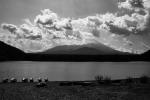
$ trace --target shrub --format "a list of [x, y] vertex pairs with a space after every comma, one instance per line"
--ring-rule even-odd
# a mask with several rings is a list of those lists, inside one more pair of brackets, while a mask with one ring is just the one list
[[133, 78], [129, 76], [129, 77], [126, 78], [126, 83], [133, 83], [134, 82]]
[[107, 84], [111, 84], [111, 77], [106, 76], [104, 79], [104, 83]]
[[99, 75], [95, 76], [95, 78], [96, 82], [100, 83], [101, 81], [102, 83], [103, 77], [102, 75]]
[[144, 75], [140, 77], [140, 82], [145, 84], [148, 83], [149, 79], [149, 77], [145, 75]]

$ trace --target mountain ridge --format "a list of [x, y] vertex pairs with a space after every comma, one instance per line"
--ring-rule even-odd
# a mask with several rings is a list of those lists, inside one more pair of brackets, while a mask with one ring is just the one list
[[[131, 54], [122, 53], [122, 52], [119, 54], [114, 54], [108, 55], [110, 54], [104, 54], [104, 51], [100, 53], [99, 52], [101, 51], [94, 48], [86, 47], [81, 48], [71, 51], [70, 52], [70, 54], [66, 54], [60, 53], [57, 51], [58, 53], [54, 52], [56, 53], [47, 54], [41, 53], [25, 53], [22, 51], [16, 48], [6, 44], [2, 42], [0, 42], [0, 49], [1, 47], [0, 54], [0, 61], [68, 61], [80, 61], [78, 62], [83, 61], [101, 61], [106, 62], [110, 61], [110, 62], [131, 61], [150, 61], [149, 55], [150, 57], [150, 51], [147, 52], [141, 55]], [[87, 54], [81, 54], [81, 53], [85, 52]], [[67, 53], [69, 53], [68, 51], [64, 51]], [[92, 51], [94, 52], [93, 54], [91, 53]], [[78, 54], [76, 53], [80, 52], [80, 54]]]

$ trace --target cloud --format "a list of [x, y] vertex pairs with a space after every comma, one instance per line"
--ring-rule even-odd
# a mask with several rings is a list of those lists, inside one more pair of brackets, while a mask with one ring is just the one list
[[44, 9], [46, 10], [41, 10], [42, 15], [41, 13], [41, 15], [37, 15], [35, 19], [34, 18], [34, 23], [37, 24], [43, 24], [41, 25], [49, 24], [50, 25], [54, 23], [58, 18], [57, 14], [48, 9]]
[[[121, 16], [117, 16], [117, 13], [107, 13], [103, 15], [98, 16], [101, 18], [99, 18], [102, 23], [108, 23], [112, 25], [119, 27], [117, 28], [122, 28], [132, 32], [134, 33], [133, 30], [136, 30], [134, 29], [141, 31], [142, 31], [147, 27], [146, 25], [149, 20], [148, 20], [150, 16], [149, 15], [150, 12], [149, 9], [146, 9], [150, 7], [150, 3], [148, 4], [147, 5], [148, 1], [149, 0], [143, 0], [143, 8], [142, 6], [138, 6], [134, 7], [133, 6], [131, 3], [131, 1], [139, 1], [137, 0], [127, 0], [124, 2], [119, 2], [118, 4], [118, 8], [121, 9], [121, 8], [128, 9], [130, 11], [131, 9], [131, 11], [135, 10], [134, 11], [131, 15], [125, 14]], [[144, 15], [139, 13], [141, 11], [145, 12], [145, 14]], [[102, 26], [106, 26], [105, 24], [102, 24]], [[109, 29], [109, 28], [106, 28], [108, 29]], [[108, 26], [109, 27], [111, 26]]]
[[2, 29], [7, 30], [12, 33], [13, 33], [17, 30], [17, 26], [16, 26], [12, 24], [2, 23], [4, 24], [1, 24]]
[[125, 2], [118, 2], [118, 8], [123, 8], [131, 10], [140, 11], [138, 10], [150, 8], [150, 1], [148, 0], [125, 0]]
[[[96, 29], [103, 29], [109, 31], [110, 31], [110, 28], [112, 25], [119, 28], [125, 29], [132, 32], [132, 31], [136, 29], [139, 30], [143, 30], [146, 28], [146, 24], [148, 20], [149, 16], [149, 12], [148, 9], [150, 6], [146, 3], [150, 2], [147, 0], [143, 0], [143, 7], [145, 8], [139, 7], [133, 7], [133, 4], [132, 6], [131, 1], [138, 1], [136, 0], [125, 0], [125, 2], [120, 2], [118, 3], [118, 7], [119, 9], [122, 8], [130, 10], [135, 10], [135, 12], [130, 15], [126, 14], [121, 16], [117, 16], [117, 13], [107, 13], [102, 15], [100, 14], [96, 16], [89, 16], [86, 18], [73, 20], [69, 18], [60, 18], [57, 14], [52, 11], [48, 9], [41, 10], [41, 14], [37, 15], [34, 20], [34, 23], [32, 23], [29, 19], [25, 19], [25, 24], [23, 24], [18, 27], [14, 25], [10, 24], [2, 24], [3, 29], [7, 30], [12, 33], [21, 33], [22, 35], [29, 36], [44, 35], [44, 33], [49, 33], [49, 34], [53, 33], [54, 35], [55, 31], [62, 31], [70, 28], [71, 29], [73, 25], [75, 29], [82, 30], [81, 28], [86, 29], [91, 28], [95, 29], [95, 27], [99, 27]], [[142, 15], [137, 12], [140, 10], [141, 10], [145, 12], [145, 15]], [[80, 28], [77, 28], [78, 27]]]
[[[118, 17], [117, 12], [115, 13], [111, 13], [107, 12], [106, 14], [98, 14], [95, 16], [89, 16], [85, 18], [74, 19], [68, 18], [60, 18], [57, 14], [50, 10], [49, 9], [41, 10], [41, 14], [37, 15], [35, 18], [33, 23], [28, 19], [24, 19], [25, 23], [19, 26], [16, 26], [12, 24], [3, 23], [1, 26], [3, 29], [8, 31], [16, 35], [15, 40], [11, 34], [9, 38], [13, 38], [11, 39], [6, 38], [8, 39], [7, 40], [19, 41], [26, 39], [28, 42], [32, 42], [32, 40], [43, 41], [48, 44], [49, 43], [53, 42], [53, 39], [78, 39], [83, 40], [87, 38], [99, 37], [100, 36], [100, 32], [102, 29], [108, 31], [113, 32], [117, 34], [127, 34], [138, 33], [134, 30], [142, 31], [145, 30], [148, 26], [147, 27], [147, 23], [149, 23], [150, 15], [149, 16], [150, 10], [150, 0], [143, 0], [143, 5], [141, 6], [131, 4], [131, 1], [138, 1], [136, 0], [125, 0], [125, 2], [119, 2], [118, 4], [118, 8], [122, 10], [126, 9], [127, 10], [132, 11], [132, 13], [130, 14], [126, 14], [119, 16]], [[138, 13], [141, 11], [145, 12], [143, 13], [145, 14]], [[19, 36], [19, 39], [17, 40], [16, 37], [18, 38]], [[14, 43], [18, 43], [20, 42], [16, 42]]]
[[132, 10], [133, 9], [132, 6], [129, 1], [131, 0], [125, 0], [125, 2], [118, 2], [118, 8], [124, 8]]
[[143, 4], [145, 8], [149, 9], [150, 7], [150, 0], [143, 0], [144, 2], [144, 4]]

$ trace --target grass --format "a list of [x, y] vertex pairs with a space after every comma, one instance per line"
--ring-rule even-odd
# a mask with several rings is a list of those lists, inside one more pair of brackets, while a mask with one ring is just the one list
[[[94, 77], [96, 81], [87, 81], [92, 83], [92, 85], [78, 85], [80, 84], [74, 85], [70, 85], [60, 86], [61, 81], [59, 82], [47, 82], [47, 86], [45, 87], [39, 87], [41, 88], [36, 87], [37, 82], [29, 83], [23, 83], [19, 82], [13, 83], [0, 83], [0, 100], [143, 100], [149, 100], [150, 98], [150, 85], [148, 80], [146, 83], [135, 84], [131, 87], [129, 87], [128, 83], [125, 85], [120, 84], [120, 81], [124, 81], [122, 80], [119, 81], [118, 80], [119, 84], [114, 83], [114, 80], [111, 80], [111, 77], [104, 77], [100, 75]], [[131, 77], [123, 80], [138, 80], [140, 83], [143, 79], [145, 80], [146, 78], [142, 76], [140, 78], [134, 79]], [[132, 81], [127, 81], [131, 84], [135, 82]], [[83, 83], [86, 81], [81, 81], [77, 83]], [[101, 81], [103, 81], [103, 83], [101, 86]], [[99, 84], [96, 83], [99, 82]]]
[[0, 100], [142, 100], [140, 99], [144, 98], [144, 100], [149, 100], [150, 96], [150, 86], [149, 84], [145, 85], [146, 84], [137, 87], [131, 88], [126, 87], [128, 86], [116, 86], [112, 85], [104, 86], [99, 85], [91, 86], [82, 86], [78, 85], [70, 86], [59, 86], [59, 82], [47, 82], [48, 86], [46, 87], [37, 88], [35, 85], [37, 84], [35, 83], [1, 83], [0, 86]]

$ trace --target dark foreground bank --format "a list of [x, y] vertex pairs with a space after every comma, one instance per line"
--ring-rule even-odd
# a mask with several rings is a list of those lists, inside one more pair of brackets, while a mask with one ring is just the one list
[[140, 83], [129, 83], [131, 82], [125, 83], [121, 83], [117, 81], [115, 81], [110, 84], [106, 84], [93, 82], [92, 81], [90, 82], [48, 82], [47, 81], [46, 86], [40, 87], [37, 86], [37, 82], [29, 83], [23, 83], [19, 82], [13, 83], [0, 83], [0, 100], [150, 100], [150, 84], [148, 83], [144, 84]]

